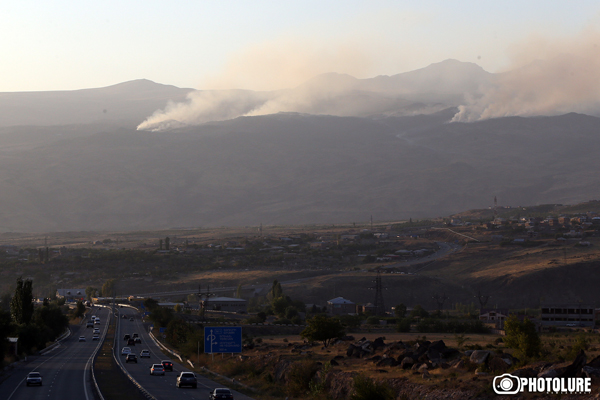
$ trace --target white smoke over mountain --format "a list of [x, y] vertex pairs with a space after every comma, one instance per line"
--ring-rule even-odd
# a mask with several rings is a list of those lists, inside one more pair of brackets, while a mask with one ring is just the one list
[[[587, 30], [578, 35], [562, 39], [535, 38], [526, 40], [512, 48], [511, 69], [507, 72], [490, 74], [474, 64], [448, 60], [419, 70], [391, 76], [382, 76], [370, 79], [357, 79], [349, 75], [331, 73], [320, 75], [295, 88], [275, 91], [224, 90], [190, 92], [186, 102], [169, 104], [165, 109], [157, 111], [138, 126], [138, 130], [167, 130], [186, 125], [196, 125], [215, 120], [224, 120], [238, 117], [290, 112], [344, 116], [405, 115], [430, 112], [446, 107], [458, 107], [459, 111], [453, 118], [453, 122], [470, 122], [492, 118], [512, 116], [556, 115], [572, 112], [600, 115], [600, 33], [595, 30]], [[333, 65], [335, 60], [359, 59], [358, 55], [341, 51], [326, 64]], [[256, 63], [248, 62], [236, 63], [238, 69], [248, 65], [256, 69]], [[300, 58], [315, 60], [313, 55]], [[293, 71], [292, 75], [297, 76], [299, 72]], [[283, 70], [291, 68], [289, 64]], [[229, 72], [224, 75], [235, 75]]]
[[461, 105], [453, 120], [457, 122], [467, 122], [509, 116], [557, 115], [571, 112], [576, 112], [594, 115], [600, 114], [600, 32], [588, 30], [575, 37], [561, 40], [532, 39], [518, 46], [515, 50], [513, 65], [526, 65], [504, 73], [497, 74], [489, 84], [481, 87], [478, 94], [470, 97], [466, 104]]

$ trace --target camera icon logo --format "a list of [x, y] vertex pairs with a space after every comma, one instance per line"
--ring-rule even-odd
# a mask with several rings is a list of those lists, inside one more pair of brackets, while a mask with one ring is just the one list
[[516, 394], [520, 392], [521, 386], [521, 382], [519, 377], [508, 374], [503, 374], [494, 378], [493, 383], [493, 388], [496, 394], [508, 394], [506, 395]]

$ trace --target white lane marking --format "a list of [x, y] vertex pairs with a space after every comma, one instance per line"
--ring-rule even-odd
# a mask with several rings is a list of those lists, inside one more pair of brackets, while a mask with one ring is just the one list
[[[87, 388], [86, 379], [88, 370], [91, 370], [92, 367], [91, 364], [92, 361], [94, 356], [101, 346], [105, 337], [109, 324], [108, 322], [106, 325], [105, 323], [104, 331], [102, 336], [102, 340], [99, 340], [99, 342], [95, 349], [92, 353], [88, 359], [83, 372], [83, 384], [84, 392], [86, 400], [89, 400], [88, 392]], [[107, 319], [109, 323], [110, 321], [110, 313], [109, 311], [109, 316], [107, 316]]]

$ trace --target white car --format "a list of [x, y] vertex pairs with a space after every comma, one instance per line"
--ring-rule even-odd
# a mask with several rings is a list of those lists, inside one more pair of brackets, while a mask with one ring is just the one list
[[99, 336], [98, 334], [94, 334], [92, 338], [93, 341], [99, 340]]
[[98, 328], [94, 328], [93, 330], [93, 334], [100, 334], [100, 329]]
[[98, 319], [97, 318], [94, 322], [94, 325], [99, 325], [100, 324], [100, 320]]
[[126, 355], [131, 353], [131, 348], [127, 347], [126, 347], [122, 348], [121, 356], [122, 355]]
[[153, 375], [165, 375], [165, 371], [163, 365], [161, 364], [153, 364], [150, 369], [150, 374]]
[[142, 350], [140, 353], [140, 358], [144, 358], [145, 357], [150, 358], [150, 354], [149, 350]]

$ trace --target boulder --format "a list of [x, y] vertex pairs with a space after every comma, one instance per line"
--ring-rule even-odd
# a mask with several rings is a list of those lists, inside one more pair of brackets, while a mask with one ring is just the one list
[[376, 351], [378, 348], [385, 347], [384, 339], [383, 337], [379, 337], [372, 342], [372, 346], [373, 351]]
[[513, 375], [519, 377], [526, 378], [530, 378], [537, 377], [538, 373], [538, 371], [533, 368], [521, 368], [510, 373]]
[[442, 357], [440, 352], [435, 348], [432, 348], [430, 345], [430, 347], [427, 351], [426, 355], [429, 360], [433, 362], [439, 362]]
[[339, 364], [335, 359], [331, 359], [330, 361], [330, 365], [333, 366], [339, 366]]
[[586, 364], [587, 358], [584, 351], [582, 349], [571, 365], [567, 366], [563, 372], [559, 374], [559, 377], [576, 377], [581, 371], [584, 365]]
[[447, 348], [443, 340], [433, 341], [429, 346], [429, 349], [434, 349], [441, 353], [445, 349]]
[[412, 367], [415, 362], [415, 360], [411, 357], [405, 357], [400, 363], [400, 367], [403, 369], [408, 369]]
[[476, 350], [471, 353], [470, 357], [470, 361], [476, 364], [485, 364], [490, 354], [490, 352], [485, 350]]
[[376, 364], [378, 367], [385, 366], [395, 366], [397, 365], [397, 361], [393, 358], [383, 358]]
[[586, 365], [588, 366], [596, 369], [600, 369], [600, 356], [597, 356], [591, 361]]
[[552, 368], [548, 368], [544, 370], [537, 374], [537, 377], [544, 378], [553, 378], [558, 376], [558, 373], [556, 369]]
[[507, 371], [510, 364], [509, 364], [502, 358], [498, 356], [493, 356], [488, 359], [488, 366], [491, 371], [503, 373]]

